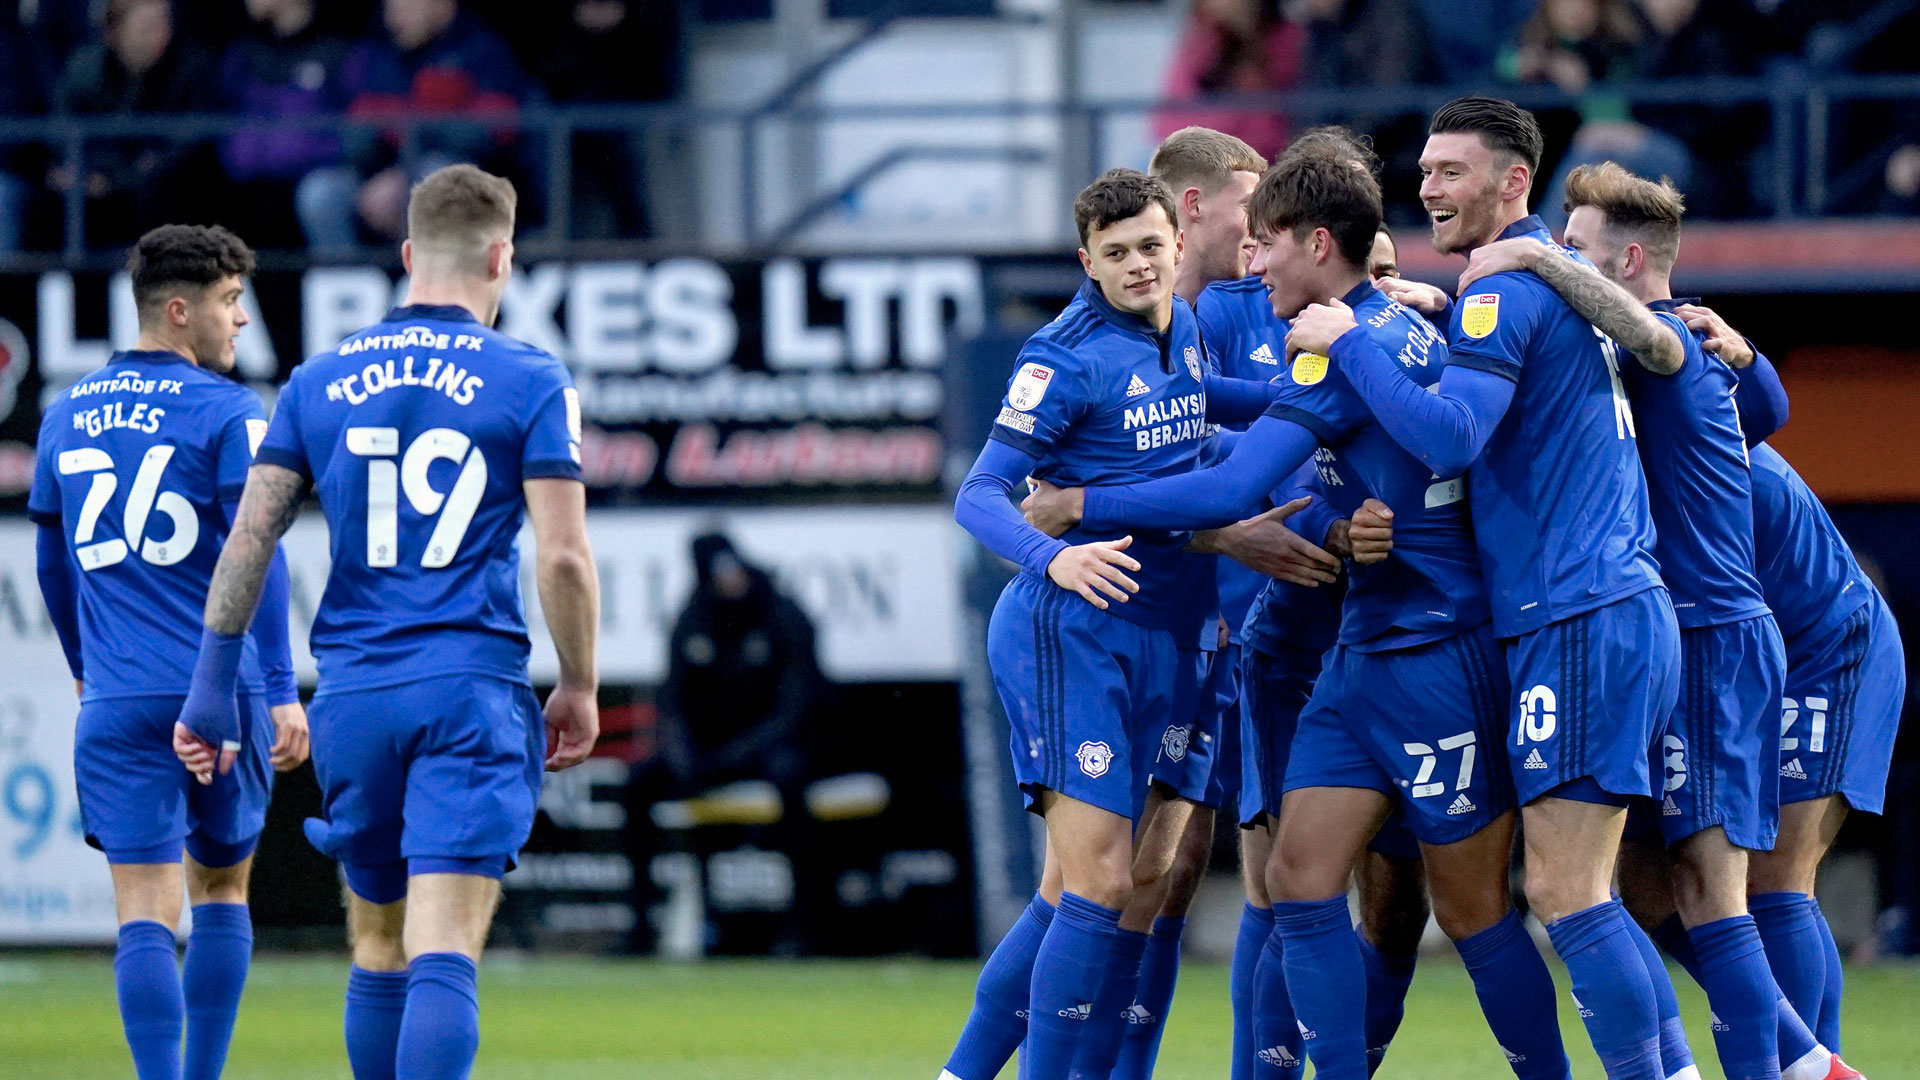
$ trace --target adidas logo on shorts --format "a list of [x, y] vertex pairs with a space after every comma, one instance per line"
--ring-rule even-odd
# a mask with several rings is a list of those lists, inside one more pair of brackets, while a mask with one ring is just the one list
[[1800, 759], [1796, 757], [1781, 767], [1780, 772], [1780, 777], [1797, 780], [1808, 780], [1808, 775], [1801, 764]]
[[1277, 1046], [1259, 1051], [1258, 1058], [1265, 1063], [1280, 1068], [1296, 1068], [1301, 1064], [1300, 1060], [1290, 1053], [1285, 1046]]
[[1522, 766], [1526, 770], [1544, 770], [1549, 767], [1536, 748], [1529, 753]]
[[1447, 809], [1448, 816], [1455, 816], [1472, 812], [1477, 810], [1477, 806], [1462, 792]]
[[1130, 398], [1150, 393], [1152, 389], [1135, 373], [1131, 378], [1126, 390], [1126, 396]]
[[1661, 812], [1662, 816], [1680, 816], [1682, 812], [1670, 795], [1665, 798], [1663, 803]]

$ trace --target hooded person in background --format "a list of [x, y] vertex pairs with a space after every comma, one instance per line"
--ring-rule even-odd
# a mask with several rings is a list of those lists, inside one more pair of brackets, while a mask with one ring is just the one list
[[670, 636], [667, 678], [659, 693], [656, 752], [634, 765], [628, 791], [627, 849], [634, 868], [636, 921], [631, 949], [650, 952], [655, 941], [647, 910], [662, 897], [648, 875], [653, 857], [661, 852], [662, 836], [649, 815], [653, 804], [664, 799], [685, 798], [740, 780], [766, 780], [779, 790], [784, 810], [779, 821], [765, 828], [759, 845], [786, 854], [795, 863], [795, 900], [778, 948], [799, 950], [803, 944], [806, 859], [800, 847], [805, 837], [804, 787], [809, 778], [808, 730], [828, 687], [817, 662], [814, 625], [797, 604], [780, 592], [766, 572], [746, 562], [725, 535], [710, 531], [694, 538], [689, 548], [697, 580]]

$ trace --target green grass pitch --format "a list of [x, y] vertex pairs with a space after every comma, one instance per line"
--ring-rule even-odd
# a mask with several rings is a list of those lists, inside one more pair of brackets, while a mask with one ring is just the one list
[[[732, 961], [686, 966], [577, 958], [491, 956], [482, 968], [482, 1049], [475, 1077], [492, 1080], [934, 1080], [970, 1003], [976, 964], [908, 961], [791, 963]], [[0, 961], [0, 1076], [37, 1080], [100, 1080], [133, 1075], [115, 1012], [110, 961], [104, 954], [16, 953]], [[230, 1080], [338, 1080], [349, 1076], [339, 1029], [345, 959], [270, 956], [255, 961], [226, 1074]], [[1487, 1034], [1465, 972], [1451, 957], [1422, 961], [1408, 1005], [1407, 1019], [1378, 1080], [1500, 1080], [1511, 1075]], [[1920, 1078], [1920, 967], [1882, 967], [1848, 972], [1846, 1057], [1875, 1080]], [[1225, 1080], [1227, 1072], [1226, 970], [1219, 964], [1186, 966], [1156, 1075], [1167, 1080]], [[1682, 974], [1677, 979], [1704, 1076], [1717, 1080], [1702, 995]], [[1556, 972], [1562, 991], [1561, 1016], [1577, 1080], [1600, 1080], [1601, 1073], [1566, 997], [1564, 972]]]

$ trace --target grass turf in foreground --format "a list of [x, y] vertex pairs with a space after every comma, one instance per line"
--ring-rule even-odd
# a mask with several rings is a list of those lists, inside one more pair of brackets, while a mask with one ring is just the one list
[[[734, 961], [685, 966], [561, 957], [522, 958], [494, 955], [482, 966], [482, 1050], [475, 1076], [484, 1080], [734, 1080], [933, 1080], [970, 1005], [976, 964], [903, 961], [786, 963]], [[92, 1080], [133, 1075], [116, 1014], [110, 962], [104, 954], [17, 954], [0, 960], [0, 1076], [53, 1080]], [[345, 958], [263, 957], [253, 967], [226, 1075], [231, 1080], [335, 1080], [349, 1076], [339, 1029]], [[1378, 1080], [1500, 1080], [1511, 1075], [1485, 1028], [1464, 970], [1449, 958], [1422, 962], [1409, 999], [1406, 1020]], [[1848, 971], [1846, 1057], [1875, 1080], [1920, 1077], [1920, 1025], [1913, 1022], [1920, 968], [1883, 967]], [[1164, 1080], [1225, 1080], [1229, 1035], [1224, 966], [1195, 964], [1185, 967], [1156, 1075]], [[1718, 1080], [1703, 998], [1684, 974], [1675, 974], [1704, 1078]], [[1562, 993], [1561, 1019], [1577, 1080], [1600, 1080], [1602, 1074], [1565, 995], [1565, 972], [1556, 971]]]

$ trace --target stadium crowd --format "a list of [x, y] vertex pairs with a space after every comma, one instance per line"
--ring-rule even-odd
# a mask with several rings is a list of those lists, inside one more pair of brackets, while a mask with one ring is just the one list
[[[494, 0], [10, 0], [0, 3], [0, 120], [68, 115], [128, 119], [170, 114], [218, 114], [289, 123], [284, 129], [219, 137], [157, 125], [74, 144], [55, 137], [17, 137], [0, 145], [0, 254], [64, 247], [63, 197], [76, 184], [85, 190], [85, 246], [97, 250], [122, 246], [167, 215], [224, 222], [263, 247], [334, 252], [396, 240], [407, 183], [450, 161], [470, 160], [515, 179], [531, 199], [522, 220], [540, 223], [548, 157], [542, 136], [517, 119], [528, 106], [670, 101], [679, 90], [680, 4], [634, 0], [586, 0], [533, 4]], [[1562, 177], [1577, 164], [1615, 158], [1645, 174], [1673, 176], [1701, 218], [1767, 215], [1768, 178], [1794, 162], [1778, 160], [1769, 107], [1756, 103], [1634, 104], [1626, 89], [1633, 82], [1701, 77], [1863, 74], [1920, 71], [1911, 51], [1894, 45], [1920, 31], [1920, 4], [1908, 0], [1493, 0], [1465, 5], [1435, 0], [1196, 0], [1161, 90], [1174, 103], [1214, 94], [1417, 85], [1534, 85], [1566, 94], [1563, 104], [1539, 111], [1549, 146], [1547, 206], [1559, 206]], [[1920, 212], [1920, 122], [1911, 106], [1875, 101], [1837, 107], [1829, 141], [1837, 177], [1827, 208], [1840, 213]], [[1277, 152], [1291, 130], [1329, 121], [1371, 132], [1385, 161], [1388, 191], [1410, 192], [1422, 115], [1364, 106], [1288, 113], [1193, 104], [1163, 110], [1159, 134], [1196, 122], [1243, 136], [1261, 152]], [[576, 133], [569, 203], [574, 236], [625, 239], [649, 236], [636, 131]], [[400, 113], [446, 116], [415, 128], [322, 124], [319, 118], [375, 119]], [[1419, 217], [1410, 199], [1391, 200], [1390, 221]]]

